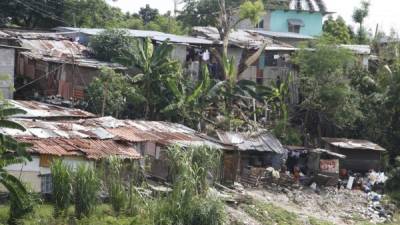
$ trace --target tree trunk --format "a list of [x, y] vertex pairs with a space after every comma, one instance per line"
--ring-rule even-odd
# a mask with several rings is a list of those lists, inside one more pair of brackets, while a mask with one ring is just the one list
[[239, 78], [242, 73], [258, 60], [262, 53], [264, 53], [265, 49], [268, 44], [268, 42], [264, 42], [262, 46], [253, 54], [248, 58], [242, 56], [240, 62], [237, 73]]

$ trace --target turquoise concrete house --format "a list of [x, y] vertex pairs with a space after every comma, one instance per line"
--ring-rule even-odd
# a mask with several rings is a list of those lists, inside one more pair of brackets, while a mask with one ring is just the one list
[[265, 15], [257, 26], [251, 25], [249, 21], [245, 21], [238, 26], [242, 29], [256, 28], [267, 31], [287, 33], [287, 32], [310, 36], [318, 36], [322, 34], [323, 18], [328, 13], [325, 4], [323, 0], [265, 0], [265, 6], [267, 10]]

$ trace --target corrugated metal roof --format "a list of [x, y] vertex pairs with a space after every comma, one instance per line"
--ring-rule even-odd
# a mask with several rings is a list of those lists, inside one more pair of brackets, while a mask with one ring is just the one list
[[[265, 41], [268, 43], [267, 48], [272, 48], [276, 49], [285, 48], [294, 48], [293, 46], [285, 43], [279, 42], [279, 43], [271, 39], [271, 38], [260, 35], [254, 32], [250, 32], [246, 30], [234, 30], [230, 33], [229, 40], [229, 44], [237, 47], [244, 48], [256, 49], [263, 45]], [[220, 43], [220, 36], [217, 28], [213, 27], [192, 27], [192, 34], [196, 36], [210, 39], [217, 43]]]
[[134, 148], [127, 144], [122, 142], [118, 142], [113, 140], [105, 140], [83, 139], [71, 139], [51, 138], [43, 139], [27, 138], [19, 137], [18, 140], [22, 142], [30, 143], [34, 146], [30, 148], [30, 152], [38, 154], [43, 154], [59, 156], [83, 156], [89, 159], [98, 159], [108, 157], [112, 155], [120, 156], [124, 158], [140, 159], [141, 155]]
[[126, 69], [121, 65], [116, 63], [104, 62], [88, 57], [88, 49], [84, 46], [78, 43], [67, 40], [55, 40], [33, 39], [26, 39], [20, 38], [19, 40], [21, 47], [25, 48], [30, 50], [30, 52], [24, 52], [20, 54], [26, 55], [25, 56], [50, 62], [75, 64], [86, 67], [98, 68], [105, 67], [111, 67], [119, 69]]
[[247, 133], [242, 133], [228, 132], [218, 131], [217, 134], [222, 142], [225, 144], [232, 145], [236, 146], [239, 150], [243, 151], [247, 151], [251, 150], [253, 151], [270, 152], [274, 152], [280, 154], [287, 152], [287, 151], [282, 145], [278, 139], [269, 132], [263, 132], [255, 134]]
[[343, 159], [347, 157], [346, 156], [341, 154], [337, 153], [324, 149], [311, 149], [310, 152], [319, 153], [319, 154], [323, 153], [339, 158]]
[[69, 108], [53, 105], [35, 101], [10, 100], [9, 100], [8, 99], [8, 103], [15, 107], [23, 110], [27, 112], [26, 114], [19, 114], [12, 117], [16, 118], [91, 118], [96, 117], [94, 114], [78, 109]]
[[303, 40], [313, 39], [313, 37], [312, 36], [304, 35], [296, 33], [288, 32], [279, 32], [263, 30], [249, 30], [249, 32], [254, 32], [264, 36], [276, 38], [283, 38], [300, 39], [305, 39]]
[[[171, 43], [190, 44], [210, 45], [214, 43], [211, 41], [199, 38], [192, 37], [179, 35], [169, 34], [161, 32], [155, 31], [141, 30], [123, 29], [119, 29], [125, 31], [132, 37], [143, 38], [147, 37], [152, 39], [153, 40], [162, 42], [167, 40], [168, 38]], [[107, 29], [89, 28], [84, 28], [62, 27], [58, 27], [54, 30], [61, 31], [72, 31], [82, 33], [88, 35], [98, 35], [106, 30]]]
[[386, 150], [377, 144], [371, 142], [367, 140], [348, 139], [344, 138], [322, 138], [325, 142], [333, 146], [344, 149], [350, 149], [367, 150], [382, 151], [386, 151]]
[[132, 142], [142, 142], [151, 141], [166, 145], [178, 144], [185, 145], [204, 143], [206, 145], [220, 149], [225, 149], [226, 147], [218, 141], [197, 132], [189, 128], [179, 124], [165, 122], [149, 121], [118, 120], [111, 117], [102, 117], [104, 118], [84, 119], [72, 121], [45, 121], [26, 119], [22, 119], [16, 118], [12, 120], [20, 124], [26, 128], [26, 132], [5, 128], [0, 128], [0, 132], [9, 135], [16, 137], [35, 138], [41, 139], [52, 138], [75, 139], [117, 140]]
[[340, 46], [349, 50], [357, 54], [363, 55], [367, 55], [371, 54], [371, 47], [368, 45], [340, 45]]
[[292, 10], [306, 11], [317, 12], [326, 12], [326, 6], [323, 0], [289, 0], [289, 9]]
[[7, 34], [7, 37], [18, 38], [36, 40], [40, 39], [51, 40], [63, 40], [68, 39], [63, 36], [54, 32], [46, 31], [29, 30], [15, 29], [11, 29], [8, 28], [0, 30], [3, 34]]

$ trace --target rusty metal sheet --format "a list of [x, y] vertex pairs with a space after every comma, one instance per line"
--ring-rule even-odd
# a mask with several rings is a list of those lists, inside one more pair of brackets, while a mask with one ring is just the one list
[[63, 107], [44, 103], [35, 101], [11, 100], [9, 100], [8, 103], [15, 107], [23, 110], [27, 112], [26, 114], [19, 114], [12, 117], [17, 118], [47, 118], [45, 117], [53, 118], [58, 117], [62, 118], [62, 117], [85, 118], [91, 118], [95, 117], [95, 115], [86, 111], [80, 110], [81, 109], [69, 108]]

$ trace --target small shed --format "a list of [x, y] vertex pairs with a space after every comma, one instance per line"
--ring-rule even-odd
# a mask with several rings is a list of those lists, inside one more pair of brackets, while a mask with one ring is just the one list
[[238, 176], [241, 177], [246, 175], [246, 171], [250, 168], [264, 168], [273, 167], [276, 169], [280, 169], [287, 157], [287, 150], [282, 145], [278, 139], [270, 133], [265, 131], [254, 133], [240, 133], [219, 131], [216, 133], [223, 144], [234, 146], [234, 151], [225, 151], [223, 160], [224, 168], [224, 181], [233, 181], [237, 180]]
[[343, 169], [351, 170], [354, 172], [366, 172], [372, 169], [377, 171], [381, 170], [382, 166], [381, 159], [386, 150], [377, 144], [371, 142], [366, 140], [362, 140], [341, 138], [322, 138], [325, 144], [325, 148], [338, 153], [342, 154], [346, 156], [346, 158], [340, 160], [340, 168]]

